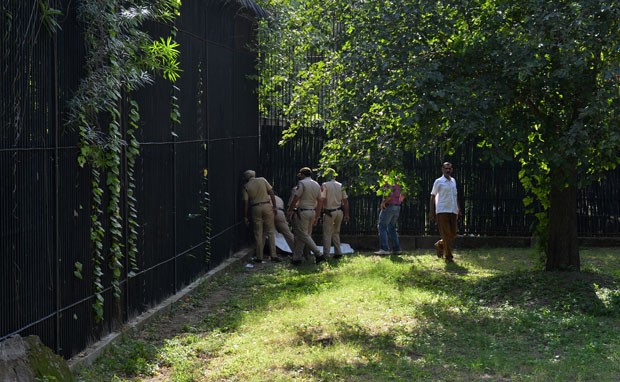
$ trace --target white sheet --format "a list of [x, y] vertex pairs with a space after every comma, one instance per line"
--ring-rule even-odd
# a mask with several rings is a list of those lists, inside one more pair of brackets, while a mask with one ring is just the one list
[[[280, 232], [276, 232], [276, 247], [283, 251], [288, 253], [292, 253], [292, 249], [288, 245], [284, 237]], [[349, 254], [354, 253], [354, 249], [350, 245], [346, 243], [341, 243], [341, 250], [343, 254]], [[335, 254], [333, 245], [330, 249], [330, 254]], [[323, 246], [318, 246], [321, 251], [323, 251]]]

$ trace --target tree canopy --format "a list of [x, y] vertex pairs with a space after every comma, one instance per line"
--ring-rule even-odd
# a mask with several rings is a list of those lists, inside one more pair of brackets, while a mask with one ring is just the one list
[[[620, 135], [620, 5], [619, 1], [469, 0], [428, 1], [412, 0], [343, 2], [338, 0], [274, 1], [263, 3], [275, 16], [263, 30], [261, 51], [279, 65], [262, 66], [262, 105], [280, 110], [291, 124], [282, 138], [287, 139], [300, 128], [318, 126], [325, 129], [328, 139], [323, 151], [323, 164], [355, 175], [362, 185], [371, 186], [384, 170], [403, 170], [403, 153], [424, 154], [439, 147], [449, 152], [465, 141], [473, 141], [488, 149], [490, 161], [515, 158], [522, 164], [521, 181], [530, 196], [523, 202], [539, 210], [540, 237], [547, 256], [547, 269], [579, 269], [576, 223], [576, 190], [601, 178], [619, 163]], [[281, 89], [290, 89], [284, 98]]]

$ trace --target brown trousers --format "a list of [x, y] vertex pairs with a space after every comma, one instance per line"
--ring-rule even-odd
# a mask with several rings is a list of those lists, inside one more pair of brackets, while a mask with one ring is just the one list
[[456, 238], [457, 234], [457, 215], [452, 213], [437, 213], [436, 218], [443, 248], [443, 255], [446, 260], [450, 260], [453, 258], [452, 249], [452, 241]]

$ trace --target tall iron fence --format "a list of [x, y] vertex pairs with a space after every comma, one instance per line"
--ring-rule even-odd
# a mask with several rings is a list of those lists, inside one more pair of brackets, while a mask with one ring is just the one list
[[[95, 297], [90, 229], [91, 191], [89, 170], [78, 166], [78, 134], [63, 125], [68, 113], [68, 102], [84, 75], [85, 45], [75, 12], [80, 1], [64, 0], [34, 1], [9, 0], [2, 2], [1, 11], [0, 156], [0, 341], [12, 335], [37, 335], [57, 353], [69, 358], [114, 328], [118, 322], [113, 317], [126, 321], [162, 301], [226, 259], [250, 240], [239, 210], [240, 173], [257, 162], [258, 148], [256, 83], [248, 76], [255, 74], [256, 53], [248, 47], [255, 39], [254, 24], [258, 8], [250, 7], [251, 1], [183, 1], [176, 39], [180, 44], [182, 77], [173, 85], [163, 79], [131, 95], [140, 105], [141, 122], [137, 134], [141, 146], [135, 169], [135, 196], [138, 213], [138, 271], [135, 276], [121, 275], [121, 299], [115, 303], [110, 285], [111, 271], [105, 265], [103, 278], [105, 303], [104, 321], [96, 323], [92, 307]], [[62, 29], [49, 33], [42, 23], [41, 7], [44, 3], [63, 12], [58, 20]], [[181, 114], [181, 124], [173, 124], [170, 117], [172, 96], [176, 98]], [[154, 25], [151, 31], [154, 36], [171, 33], [166, 27]], [[76, 262], [83, 264], [82, 280], [74, 274]], [[124, 199], [128, 181], [126, 172], [121, 175]], [[122, 121], [127, 121], [126, 108], [121, 107]], [[127, 201], [121, 203], [126, 218]]]
[[[494, 166], [482, 160], [483, 156], [480, 148], [472, 144], [458, 149], [456, 153], [447, 158], [437, 152], [419, 159], [412, 155], [406, 161], [407, 171], [418, 186], [403, 205], [399, 222], [399, 233], [407, 235], [438, 235], [436, 226], [428, 220], [428, 208], [432, 184], [441, 174], [440, 167], [442, 162], [448, 160], [453, 163], [454, 171], [453, 176], [457, 179], [463, 216], [459, 221], [459, 234], [477, 236], [530, 236], [533, 232], [534, 217], [526, 212], [523, 202], [525, 192], [518, 178], [520, 168], [517, 162], [507, 162], [501, 165]], [[325, 138], [320, 129], [302, 129], [299, 135], [290, 142], [280, 146], [282, 131], [285, 122], [274, 117], [261, 120], [261, 155], [264, 175], [274, 184], [275, 188], [287, 201], [298, 169], [303, 166], [318, 167], [321, 147]], [[602, 182], [581, 190], [578, 195], [578, 234], [583, 237], [620, 237], [620, 169], [609, 173]], [[376, 235], [380, 198], [373, 195], [354, 195], [349, 196], [351, 212], [351, 222], [341, 228], [343, 233], [357, 235]], [[351, 181], [346, 174], [340, 174], [339, 179], [345, 185]]]
[[[261, 121], [259, 132], [255, 83], [247, 76], [254, 73], [256, 55], [246, 47], [254, 41], [253, 18], [260, 9], [244, 10], [252, 2], [217, 0], [183, 2], [176, 40], [181, 44], [182, 78], [174, 85], [162, 80], [131, 95], [138, 101], [142, 118], [138, 132], [140, 148], [135, 177], [139, 229], [138, 246], [138, 273], [134, 276], [122, 275], [120, 301], [113, 303], [109, 269], [104, 268], [105, 321], [95, 322], [92, 307], [94, 300], [92, 246], [89, 238], [91, 198], [89, 170], [78, 167], [78, 135], [64, 126], [68, 101], [81, 81], [85, 59], [84, 42], [74, 9], [79, 2], [68, 0], [45, 0], [45, 4], [62, 11], [61, 30], [50, 35], [41, 22], [41, 1], [5, 0], [0, 7], [1, 34], [0, 145], [0, 341], [12, 335], [38, 334], [49, 347], [69, 358], [114, 328], [114, 316], [126, 321], [178, 291], [208, 269], [215, 267], [252, 239], [241, 222], [239, 195], [242, 171], [256, 166], [260, 148], [261, 167], [256, 170], [271, 181], [286, 201], [300, 166], [316, 166], [324, 137], [320, 130], [304, 130], [294, 141], [282, 147], [277, 145], [284, 122], [270, 117]], [[478, 235], [530, 235], [532, 220], [523, 212], [522, 193], [514, 163], [494, 168], [480, 161], [475, 147], [466, 147], [450, 159], [454, 162], [465, 212], [461, 232]], [[579, 233], [583, 236], [618, 236], [620, 231], [619, 171], [613, 172], [603, 182], [579, 193]], [[400, 223], [402, 234], [434, 234], [425, 217], [431, 183], [439, 174], [439, 154], [420, 159], [410, 158], [410, 172], [422, 186], [405, 205]], [[371, 195], [351, 195], [353, 222], [344, 228], [348, 234], [375, 234], [379, 199]], [[170, 123], [172, 96], [181, 110], [181, 124]], [[84, 280], [73, 275], [75, 262], [83, 263]], [[153, 34], [170, 32], [161, 26], [153, 26]], [[124, 172], [122, 188], [126, 190], [128, 180]], [[347, 184], [346, 173], [339, 178]]]

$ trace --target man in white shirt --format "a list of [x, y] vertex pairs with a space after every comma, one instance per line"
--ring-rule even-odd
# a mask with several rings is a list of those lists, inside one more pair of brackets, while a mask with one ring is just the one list
[[448, 264], [454, 262], [452, 251], [452, 241], [457, 237], [457, 220], [460, 210], [457, 191], [456, 180], [451, 177], [453, 168], [451, 162], [446, 162], [442, 164], [442, 170], [443, 176], [435, 180], [431, 192], [429, 214], [430, 221], [436, 220], [441, 238], [435, 245], [438, 257], [443, 257]]

